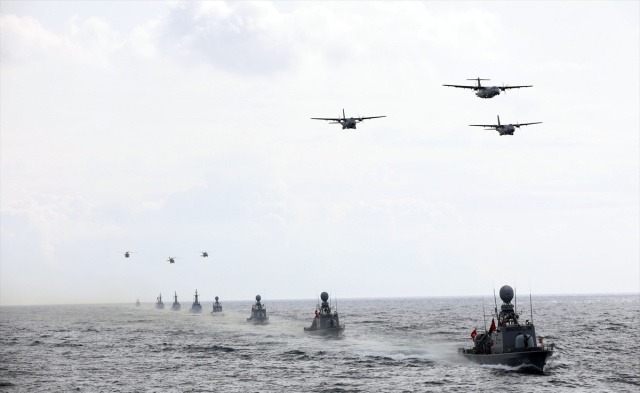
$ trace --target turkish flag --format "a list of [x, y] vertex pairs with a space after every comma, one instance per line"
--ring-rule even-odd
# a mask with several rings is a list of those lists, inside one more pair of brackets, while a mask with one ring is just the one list
[[472, 341], [473, 340], [475, 340], [475, 338], [477, 334], [477, 333], [476, 329], [474, 329], [471, 334]]
[[489, 335], [490, 334], [494, 331], [496, 330], [496, 326], [495, 321], [493, 318], [492, 321], [489, 331]]

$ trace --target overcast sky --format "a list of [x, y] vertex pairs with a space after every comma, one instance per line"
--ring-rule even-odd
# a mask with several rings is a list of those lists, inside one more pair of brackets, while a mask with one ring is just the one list
[[[264, 300], [314, 298], [324, 289], [344, 298], [425, 296], [488, 295], [505, 283], [524, 293], [543, 294], [639, 292], [640, 288], [640, 2], [635, 1], [569, 2], [190, 2], [4, 1], [0, 2], [0, 305], [154, 301], [160, 291], [167, 297], [176, 290], [185, 303], [197, 288], [205, 300], [251, 300], [260, 292]], [[441, 86], [479, 77], [491, 79], [491, 84], [532, 85], [485, 101], [471, 91]], [[344, 107], [347, 116], [388, 116], [360, 123], [355, 131], [309, 118], [338, 116]], [[544, 122], [516, 130], [513, 137], [467, 125], [494, 123], [498, 114], [502, 122]], [[137, 252], [125, 260], [124, 251]]]

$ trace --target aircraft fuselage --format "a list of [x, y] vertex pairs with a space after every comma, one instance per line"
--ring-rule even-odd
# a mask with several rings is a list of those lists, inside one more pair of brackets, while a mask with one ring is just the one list
[[500, 90], [497, 86], [493, 86], [491, 87], [480, 87], [477, 89], [476, 96], [480, 97], [481, 98], [491, 98], [495, 96], [500, 94]]
[[505, 135], [513, 135], [516, 127], [512, 125], [508, 124], [510, 125], [501, 125], [496, 127], [496, 131], [498, 131], [500, 135], [500, 136]]
[[348, 119], [341, 120], [340, 122], [342, 126], [342, 129], [356, 129], [356, 123], [357, 123], [356, 119], [352, 118], [348, 118]]

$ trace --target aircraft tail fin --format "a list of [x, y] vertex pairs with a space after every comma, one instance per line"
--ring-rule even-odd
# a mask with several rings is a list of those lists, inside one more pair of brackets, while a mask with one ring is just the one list
[[478, 85], [477, 88], [481, 87], [481, 81], [487, 81], [491, 79], [484, 79], [477, 77], [479, 78], [469, 79], [466, 80], [477, 81]]
[[343, 109], [343, 119], [346, 120], [346, 115], [345, 114], [344, 107]]
[[500, 122], [499, 115], [497, 115], [498, 126], [500, 126]]

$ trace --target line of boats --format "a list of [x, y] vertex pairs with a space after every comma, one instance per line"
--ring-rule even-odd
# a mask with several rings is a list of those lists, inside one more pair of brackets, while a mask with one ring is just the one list
[[[533, 310], [531, 310], [531, 319], [521, 323], [520, 316], [511, 302], [515, 293], [512, 287], [505, 285], [500, 290], [499, 294], [502, 302], [499, 313], [496, 300], [495, 314], [489, 329], [479, 333], [474, 329], [471, 334], [472, 346], [457, 349], [460, 355], [474, 362], [485, 365], [503, 365], [517, 368], [523, 371], [542, 373], [547, 362], [554, 352], [554, 344], [545, 344], [542, 337], [536, 335], [535, 327], [533, 323]], [[345, 325], [341, 324], [337, 308], [330, 305], [328, 292], [322, 292], [310, 327], [304, 327], [303, 331], [311, 335], [340, 337], [344, 332]], [[266, 324], [269, 320], [266, 307], [261, 301], [261, 295], [256, 295], [256, 302], [252, 307], [250, 316], [246, 321], [255, 324]], [[197, 289], [190, 312], [195, 313], [202, 313], [202, 307], [198, 299]], [[217, 295], [213, 304], [212, 315], [222, 315], [222, 306]], [[171, 309], [178, 312], [181, 308], [177, 298], [177, 293], [174, 293], [174, 302]], [[161, 294], [157, 299], [155, 306], [158, 309], [165, 309]], [[136, 301], [136, 306], [140, 306], [140, 302]]]
[[[329, 294], [323, 291], [320, 296], [322, 302], [317, 305], [315, 312], [315, 316], [310, 327], [305, 327], [304, 332], [315, 335], [330, 336], [341, 336], [344, 331], [345, 327], [340, 321], [339, 315], [336, 307], [332, 307], [329, 303]], [[251, 314], [247, 321], [256, 324], [265, 324], [269, 322], [269, 318], [266, 307], [261, 301], [262, 297], [258, 294], [255, 298], [256, 302], [251, 309]], [[189, 312], [196, 313], [202, 313], [202, 306], [199, 301], [199, 295], [196, 289], [194, 296], [194, 301]], [[219, 301], [219, 297], [216, 295], [211, 314], [214, 315], [222, 315], [222, 305]], [[181, 306], [178, 300], [177, 292], [174, 292], [174, 301], [171, 308], [172, 311], [181, 311]], [[161, 310], [165, 308], [161, 294], [156, 298], [155, 308]], [[141, 306], [139, 299], [136, 302], [136, 306]]]
[[[202, 313], [202, 306], [199, 301], [199, 296], [197, 288], [194, 297], [194, 301], [191, 307], [190, 312], [195, 313]], [[177, 292], [174, 292], [174, 301], [171, 307], [171, 311], [181, 311], [181, 305], [178, 300]], [[157, 309], [164, 309], [165, 306], [160, 293], [156, 300], [155, 307]], [[216, 301], [214, 304], [214, 312], [222, 312], [222, 307], [218, 301], [218, 297], [216, 295]], [[136, 304], [138, 308], [141, 304], [139, 299], [137, 299]], [[216, 303], [217, 305], [219, 311], [216, 311]]]

